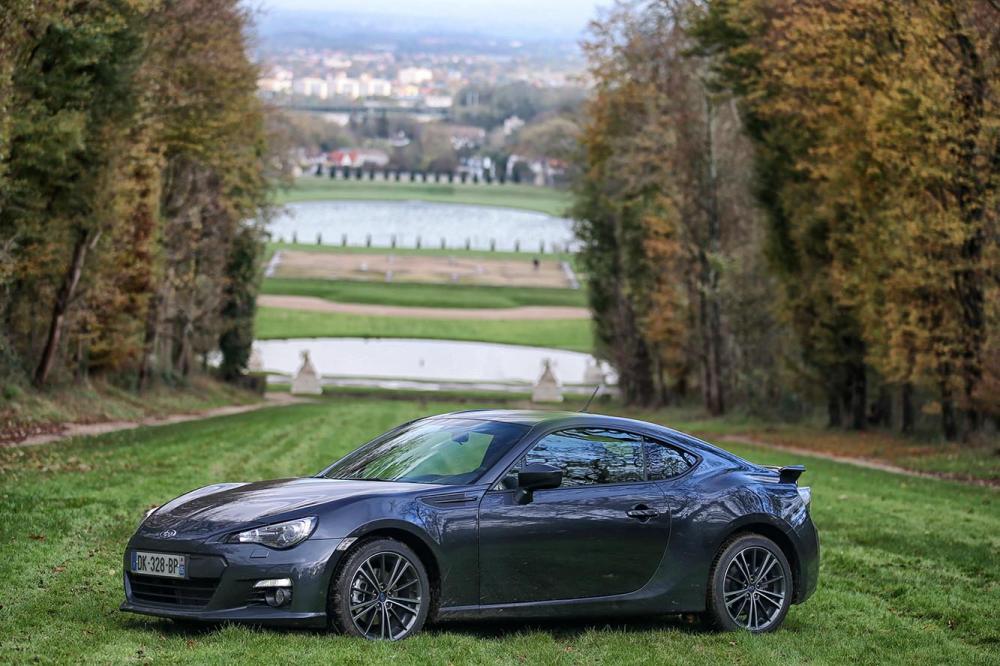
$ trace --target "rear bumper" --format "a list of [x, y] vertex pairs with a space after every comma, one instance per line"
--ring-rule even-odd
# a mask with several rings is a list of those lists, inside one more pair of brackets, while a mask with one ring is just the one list
[[801, 603], [807, 600], [815, 591], [818, 585], [820, 558], [820, 548], [818, 532], [810, 517], [802, 523], [796, 530], [798, 544], [797, 551], [799, 563], [798, 570], [798, 582], [794, 603]]
[[[341, 555], [336, 549], [341, 539], [310, 539], [289, 550], [274, 550], [251, 544], [210, 544], [147, 539], [136, 537], [130, 543], [123, 556], [123, 576], [125, 600], [119, 608], [123, 611], [158, 617], [214, 622], [227, 621], [288, 626], [321, 627], [327, 624], [327, 600], [330, 577]], [[140, 550], [188, 555], [188, 579], [175, 587], [171, 580], [131, 574], [129, 570], [132, 550]], [[268, 605], [253, 585], [260, 580], [288, 578], [292, 583], [292, 600], [276, 609]], [[197, 585], [197, 593], [186, 591], [183, 585]]]

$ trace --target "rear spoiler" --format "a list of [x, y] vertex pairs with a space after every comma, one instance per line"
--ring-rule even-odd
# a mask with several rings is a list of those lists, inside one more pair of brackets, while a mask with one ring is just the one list
[[[778, 483], [797, 483], [798, 478], [806, 471], [804, 465], [792, 465], [790, 466], [763, 466], [763, 468], [774, 474], [778, 474]], [[770, 476], [767, 478], [774, 478]]]
[[805, 472], [806, 468], [802, 465], [792, 465], [777, 468], [780, 483], [797, 483], [798, 478]]

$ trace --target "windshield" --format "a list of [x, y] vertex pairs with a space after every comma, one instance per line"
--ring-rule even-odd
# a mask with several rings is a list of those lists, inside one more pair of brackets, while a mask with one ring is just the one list
[[438, 417], [417, 421], [390, 432], [361, 447], [335, 463], [322, 474], [327, 478], [338, 479], [397, 481], [419, 483], [472, 484], [501, 458], [530, 428], [524, 425], [459, 418]]

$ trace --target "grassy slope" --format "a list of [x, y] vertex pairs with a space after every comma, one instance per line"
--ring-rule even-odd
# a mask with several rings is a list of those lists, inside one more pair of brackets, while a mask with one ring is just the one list
[[298, 311], [286, 309], [264, 307], [258, 309], [255, 330], [258, 339], [313, 337], [371, 337], [441, 339], [479, 341], [558, 348], [586, 352], [593, 348], [589, 320], [504, 321], [500, 320], [444, 320], [352, 315]]
[[0, 439], [3, 432], [18, 429], [35, 430], [46, 424], [73, 422], [89, 423], [119, 420], [133, 420], [142, 418], [197, 411], [233, 404], [243, 404], [258, 401], [260, 397], [206, 377], [194, 376], [188, 384], [170, 387], [160, 384], [140, 395], [98, 380], [83, 384], [76, 384], [43, 391], [20, 389], [8, 399], [0, 398]]
[[[814, 490], [814, 516], [823, 536], [821, 588], [807, 604], [793, 607], [782, 631], [761, 637], [699, 631], [671, 618], [556, 623], [444, 624], [400, 644], [374, 644], [321, 633], [256, 629], [232, 626], [192, 629], [116, 611], [121, 598], [121, 550], [145, 508], [197, 486], [217, 481], [282, 477], [311, 473], [370, 436], [407, 419], [452, 406], [400, 401], [357, 401], [334, 399], [318, 404], [266, 410], [239, 416], [104, 436], [26, 450], [1, 450], [0, 575], [5, 591], [0, 617], [0, 662], [54, 661], [58, 662], [259, 663], [263, 654], [273, 663], [529, 663], [764, 664], [787, 663], [996, 663], [1000, 634], [999, 596], [1000, 494], [947, 482], [911, 479], [824, 461], [810, 461], [806, 478]], [[728, 447], [763, 463], [798, 462], [794, 457], [742, 447]]]
[[521, 185], [449, 184], [394, 182], [346, 181], [304, 176], [298, 180], [291, 189], [277, 193], [276, 202], [280, 204], [302, 201], [321, 200], [421, 200], [431, 202], [509, 207], [532, 210], [555, 216], [564, 216], [570, 204], [571, 198], [569, 193], [554, 189]]
[[451, 284], [432, 284], [395, 282], [391, 283], [350, 280], [333, 280], [290, 278], [268, 278], [263, 281], [262, 293], [316, 297], [339, 302], [431, 307], [468, 308], [505, 308], [533, 305], [542, 305], [587, 307], [586, 296], [581, 290], [537, 287], [528, 288]]

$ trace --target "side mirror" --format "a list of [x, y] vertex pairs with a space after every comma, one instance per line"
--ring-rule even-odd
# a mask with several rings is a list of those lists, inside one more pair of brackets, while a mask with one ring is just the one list
[[525, 466], [518, 472], [518, 487], [525, 490], [534, 490], [551, 489], [559, 487], [562, 481], [562, 470], [554, 466], [542, 463], [534, 463]]
[[522, 505], [530, 503], [533, 498], [533, 491], [538, 490], [559, 488], [562, 481], [562, 470], [553, 466], [541, 463], [534, 463], [525, 466], [518, 473], [518, 486], [515, 496], [515, 502]]

